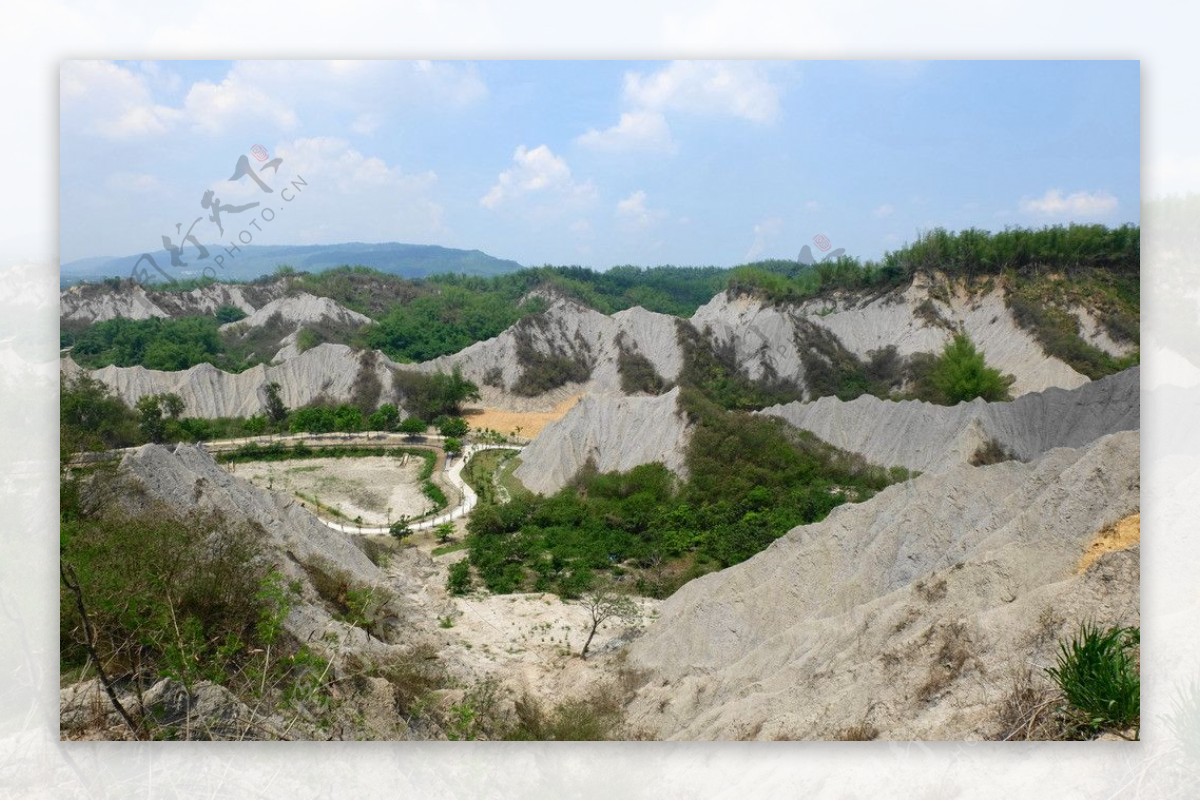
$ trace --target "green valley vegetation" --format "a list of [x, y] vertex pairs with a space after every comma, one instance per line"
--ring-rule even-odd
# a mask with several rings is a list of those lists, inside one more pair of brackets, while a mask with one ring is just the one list
[[660, 464], [643, 465], [625, 473], [601, 473], [586, 467], [570, 486], [549, 497], [520, 494], [504, 505], [480, 504], [468, 524], [471, 563], [485, 586], [493, 592], [549, 591], [576, 598], [604, 577], [630, 581], [641, 593], [663, 598], [693, 577], [746, 560], [796, 525], [818, 521], [839, 504], [866, 499], [892, 482], [906, 478], [907, 471], [875, 468], [775, 419], [725, 410], [693, 388], [686, 388], [680, 401], [695, 429], [686, 457], [688, 479], [682, 482]]

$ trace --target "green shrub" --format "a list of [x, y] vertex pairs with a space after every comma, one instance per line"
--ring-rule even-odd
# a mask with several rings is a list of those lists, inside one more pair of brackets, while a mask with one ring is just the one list
[[1065, 700], [1079, 714], [1083, 726], [1093, 731], [1109, 727], [1124, 728], [1137, 725], [1140, 718], [1140, 680], [1136, 654], [1140, 641], [1140, 629], [1113, 627], [1104, 630], [1085, 622], [1070, 642], [1061, 643], [1056, 667], [1050, 668], [1046, 671], [1058, 686]]
[[447, 590], [454, 595], [464, 595], [471, 591], [472, 587], [472, 581], [470, 571], [470, 563], [468, 559], [461, 559], [450, 566], [447, 584]]
[[1008, 391], [1013, 382], [1014, 378], [986, 365], [983, 354], [977, 350], [968, 335], [958, 333], [945, 347], [941, 355], [932, 361], [927, 374], [918, 380], [917, 394], [920, 399], [945, 405], [951, 405], [980, 398], [990, 402], [1011, 400]]

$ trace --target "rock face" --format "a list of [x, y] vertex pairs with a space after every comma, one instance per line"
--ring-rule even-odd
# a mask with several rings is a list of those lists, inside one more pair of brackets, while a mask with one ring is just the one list
[[661, 396], [620, 397], [616, 396], [587, 396], [562, 418], [546, 427], [523, 451], [521, 465], [513, 474], [535, 493], [552, 494], [567, 484], [590, 459], [601, 472], [626, 471], [643, 464], [660, 462], [679, 476], [684, 474], [684, 454], [690, 434], [685, 418], [676, 408], [679, 392], [678, 387]]
[[1056, 643], [1086, 619], [1102, 624], [1136, 624], [1139, 610], [1137, 549], [1108, 553], [1079, 574], [1080, 559], [1098, 532], [1139, 510], [1139, 447], [1135, 431], [1107, 436], [1081, 449], [1053, 449], [1032, 463], [1007, 462], [984, 467], [962, 466], [890, 487], [867, 502], [838, 507], [821, 523], [796, 528], [747, 562], [690, 582], [664, 603], [659, 620], [630, 649], [630, 664], [649, 676], [632, 707], [631, 722], [654, 737], [676, 739], [835, 739], [854, 726], [872, 726], [882, 739], [974, 739], [996, 735], [998, 705], [1016, 675], [1029, 665], [1053, 666]]
[[365, 585], [384, 581], [384, 574], [348, 538], [324, 525], [289, 495], [262, 490], [222, 469], [201, 445], [160, 446], [150, 444], [127, 453], [122, 460], [122, 469], [137, 479], [151, 496], [183, 511], [217, 510], [260, 525], [268, 538], [269, 550], [279, 555], [291, 554], [280, 562], [290, 578], [303, 578], [303, 572], [297, 565], [323, 561]]
[[[510, 408], [523, 408], [531, 405], [531, 399], [515, 392], [529, 363], [529, 350], [544, 356], [562, 356], [587, 365], [588, 378], [567, 386], [566, 395], [582, 392], [601, 394], [621, 393], [618, 356], [622, 348], [644, 356], [664, 380], [674, 382], [682, 368], [682, 352], [676, 336], [676, 318], [636, 307], [608, 316], [568, 299], [555, 298], [545, 312], [518, 324], [491, 339], [473, 344], [462, 351], [421, 364], [415, 368], [425, 372], [461, 370], [463, 375], [480, 386], [486, 404]], [[555, 392], [533, 406], [551, 406], [562, 400], [563, 393]]]
[[369, 317], [346, 308], [329, 298], [315, 296], [304, 292], [296, 295], [273, 300], [258, 309], [242, 320], [221, 326], [222, 332], [240, 327], [249, 328], [267, 325], [277, 314], [284, 324], [296, 327], [317, 324], [329, 324], [348, 327], [358, 327], [371, 322]]
[[[815, 399], [806, 381], [805, 359], [830, 348], [867, 360], [872, 352], [893, 344], [900, 356], [939, 351], [957, 329], [968, 333], [992, 365], [1016, 377], [1010, 392], [1017, 396], [1050, 388], [1074, 389], [1089, 381], [1060, 360], [1048, 357], [1029, 333], [1017, 327], [999, 289], [980, 297], [933, 288], [920, 276], [903, 292], [874, 296], [844, 293], [793, 305], [776, 305], [754, 298], [720, 293], [686, 321], [636, 307], [608, 316], [562, 297], [554, 297], [546, 312], [523, 320], [494, 338], [474, 344], [457, 353], [403, 368], [425, 372], [459, 370], [479, 386], [484, 406], [517, 411], [546, 411], [575, 394], [623, 395], [621, 364], [635, 362], [649, 367], [664, 386], [679, 380], [684, 357], [677, 333], [680, 324], [711, 334], [713, 343], [753, 378], [779, 379], [795, 386], [797, 398]], [[91, 297], [96, 288], [63, 293], [63, 319], [98, 319], [120, 313], [141, 317], [177, 314], [181, 308], [212, 310], [223, 303], [251, 309], [249, 318], [223, 327], [227, 331], [246, 331], [284, 321], [274, 362], [299, 363], [280, 382], [290, 405], [302, 404], [325, 393], [335, 400], [347, 372], [337, 364], [353, 360], [340, 350], [337, 358], [298, 353], [295, 329], [308, 324], [350, 330], [370, 321], [328, 299], [307, 295], [284, 297], [285, 283], [257, 287], [214, 286], [183, 293], [148, 292], [140, 287]], [[262, 378], [219, 377], [212, 371], [181, 377], [133, 368], [107, 368], [92, 373], [131, 402], [140, 394], [175, 391], [199, 383], [215, 387], [261, 385]], [[189, 414], [236, 413], [258, 405], [244, 394], [236, 398], [195, 386]], [[1095, 344], [1121, 350], [1099, 334], [1090, 317], [1084, 332]], [[309, 368], [326, 361], [334, 373], [323, 374]], [[557, 376], [548, 382], [535, 380], [539, 371]]]
[[[411, 547], [396, 555], [384, 572], [347, 536], [326, 527], [289, 495], [262, 490], [222, 469], [202, 447], [147, 445], [124, 454], [120, 470], [138, 483], [140, 490], [121, 496], [125, 504], [163, 503], [188, 517], [216, 510], [235, 523], [248, 523], [258, 530], [264, 560], [282, 572], [290, 607], [282, 626], [290, 636], [330, 662], [330, 676], [360, 676], [365, 665], [390, 665], [428, 642], [440, 610], [426, 593], [434, 567], [428, 556]], [[189, 739], [327, 739], [331, 730], [270, 702], [256, 703], [253, 715], [227, 688], [202, 680], [188, 690], [171, 679], [156, 681], [138, 705], [133, 686], [118, 688], [126, 709], [145, 707], [157, 725], [175, 727]], [[380, 677], [366, 682], [350, 682], [329, 726], [371, 739], [406, 739], [412, 735], [408, 722], [398, 713], [392, 686]], [[95, 679], [62, 689], [60, 693], [60, 720], [65, 737], [124, 737], [122, 724]], [[331, 584], [379, 592], [381, 600], [369, 632], [332, 611]]]
[[[270, 383], [279, 382], [282, 401], [292, 409], [323, 398], [336, 403], [351, 399], [360, 375], [373, 376], [385, 390], [391, 390], [390, 368], [397, 366], [375, 351], [373, 360], [345, 345], [322, 344], [279, 364], [269, 366], [259, 365], [240, 373], [225, 372], [205, 363], [177, 372], [149, 370], [141, 366], [124, 368], [111, 365], [89, 373], [109, 387], [126, 403], [132, 406], [144, 395], [173, 392], [179, 395], [185, 404], [185, 417], [246, 417], [263, 412], [265, 404], [265, 388]], [[70, 375], [80, 369], [68, 359], [63, 361], [64, 371]]]
[[980, 399], [950, 407], [915, 401], [892, 402], [865, 395], [847, 403], [831, 396], [809, 403], [794, 403], [766, 408], [760, 413], [780, 417], [795, 427], [807, 430], [836, 447], [862, 455], [868, 462], [884, 466], [897, 465], [924, 472], [942, 472], [967, 461], [987, 442], [994, 441], [1018, 459], [1027, 461], [1054, 447], [1079, 447], [1107, 433], [1139, 429], [1140, 369], [1136, 367], [1071, 390], [1053, 389], [1027, 394], [1009, 403], [987, 403]]
[[115, 289], [106, 285], [79, 284], [64, 290], [60, 295], [60, 319], [65, 322], [90, 323], [121, 317], [132, 319], [162, 318], [195, 315], [210, 315], [223, 306], [232, 306], [250, 314], [263, 305], [277, 298], [283, 297], [286, 292], [286, 283], [278, 281], [270, 284], [240, 285], [218, 283], [184, 292], [147, 289], [140, 285], [129, 283]]
[[934, 297], [925, 278], [919, 276], [903, 293], [875, 297], [841, 292], [830, 299], [811, 300], [792, 306], [777, 306], [752, 297], [732, 297], [722, 292], [695, 313], [690, 322], [699, 330], [710, 329], [718, 344], [731, 346], [738, 361], [754, 379], [771, 374], [805, 387], [802, 350], [808, 346], [805, 323], [833, 333], [847, 350], [864, 360], [871, 352], [894, 344], [902, 357], [921, 352], [939, 352], [959, 327], [968, 334], [991, 365], [1016, 377], [1010, 392], [1015, 396], [1052, 387], [1075, 388], [1089, 380], [1058, 359], [1048, 356], [1030, 334], [1018, 327], [1005, 305], [1000, 289], [974, 299], [963, 292], [951, 296], [949, 303]]

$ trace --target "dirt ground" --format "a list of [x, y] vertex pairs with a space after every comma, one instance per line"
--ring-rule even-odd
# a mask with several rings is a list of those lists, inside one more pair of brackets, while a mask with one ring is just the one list
[[[442, 620], [450, 625], [441, 629], [441, 659], [460, 665], [478, 680], [492, 676], [517, 694], [526, 689], [545, 703], [585, 697], [597, 688], [598, 684], [619, 677], [620, 650], [634, 632], [656, 619], [661, 601], [636, 597], [640, 614], [635, 622], [608, 620], [600, 626], [591, 644], [586, 661], [578, 656], [590, 629], [590, 618], [583, 606], [561, 600], [557, 595], [536, 593], [503, 595], [479, 593], [456, 597], [440, 591], [434, 603], [445, 611]], [[464, 550], [435, 558], [439, 574], [425, 589], [433, 595], [444, 582], [444, 570], [466, 555]]]
[[582, 398], [582, 394], [577, 394], [566, 399], [549, 411], [532, 411], [528, 412], [514, 411], [492, 408], [469, 408], [464, 411], [464, 417], [472, 428], [491, 429], [507, 436], [517, 436], [523, 439], [532, 439], [548, 424], [561, 418]]
[[315, 498], [324, 506], [336, 509], [350, 521], [360, 516], [363, 524], [388, 525], [388, 519], [395, 520], [402, 516], [417, 517], [428, 511], [433, 504], [422, 492], [419, 477], [422, 459], [407, 455], [400, 458], [377, 456], [350, 458], [323, 458], [235, 463], [227, 466], [233, 474], [250, 481], [260, 487], [296, 495], [303, 503]]
[[1131, 548], [1140, 543], [1140, 514], [1133, 514], [1098, 532], [1094, 540], [1088, 547], [1081, 559], [1077, 568], [1077, 573], [1082, 574], [1098, 558], [1105, 553]]

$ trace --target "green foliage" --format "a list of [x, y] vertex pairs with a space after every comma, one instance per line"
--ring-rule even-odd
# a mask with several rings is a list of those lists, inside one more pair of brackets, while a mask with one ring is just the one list
[[363, 430], [365, 421], [361, 409], [349, 404], [343, 404], [335, 407], [325, 406], [310, 406], [298, 409], [291, 413], [289, 420], [289, 428], [294, 433], [317, 433], [342, 432], [351, 433]]
[[797, 320], [801, 359], [805, 369], [804, 376], [810, 397], [835, 396], [847, 402], [865, 393], [887, 399], [893, 389], [902, 383], [904, 374], [904, 360], [898, 356], [895, 346], [872, 351], [866, 363], [843, 346], [838, 338], [827, 329], [803, 320]]
[[96, 323], [76, 335], [72, 356], [79, 365], [95, 369], [109, 365], [126, 366], [142, 365], [150, 369], [173, 371], [182, 370], [204, 362], [221, 366], [223, 349], [216, 318], [210, 317], [152, 318], [145, 320], [113, 319]]
[[214, 314], [214, 318], [221, 324], [236, 322], [243, 319], [248, 315], [238, 307], [228, 305], [224, 305], [217, 308]]
[[[259, 555], [262, 532], [250, 525], [233, 523], [218, 515], [181, 515], [166, 507], [150, 506], [139, 512], [119, 511], [108, 502], [116, 491], [127, 495], [129, 490], [98, 479], [66, 497], [61, 524], [61, 561], [76, 577], [93, 632], [91, 640], [108, 675], [139, 673], [171, 676], [189, 686], [200, 679], [222, 682], [252, 657], [253, 647], [278, 634], [269, 621], [279, 615], [280, 602], [265, 598], [272, 571]], [[65, 593], [61, 603], [61, 653], [64, 666], [81, 665], [88, 659], [83, 623], [73, 598]]]
[[1010, 228], [996, 234], [974, 228], [952, 233], [940, 227], [921, 234], [916, 241], [903, 248], [885, 254], [880, 261], [860, 261], [849, 256], [808, 266], [792, 262], [766, 262], [734, 268], [726, 286], [732, 295], [755, 294], [777, 302], [795, 302], [836, 290], [888, 289], [902, 285], [918, 273], [941, 272], [953, 278], [972, 278], [1007, 274], [1028, 276], [1095, 271], [1125, 279], [1138, 276], [1140, 268], [1140, 228], [1129, 225], [1113, 228], [1097, 225], [1068, 225], [1036, 229]]
[[[523, 371], [511, 389], [516, 395], [537, 396], [571, 382], [584, 382], [590, 378], [594, 362], [588, 343], [579, 340], [565, 345], [548, 330], [550, 323], [546, 317], [541, 315], [526, 318], [513, 330], [517, 354], [517, 360]], [[545, 353], [534, 345], [534, 330], [540, 331], [543, 341], [551, 342], [556, 349]]]
[[411, 436], [417, 436], [425, 433], [428, 427], [426, 423], [418, 417], [414, 416], [409, 416], [400, 424], [399, 429], [401, 432]]
[[277, 382], [269, 382], [265, 388], [265, 411], [268, 418], [272, 423], [278, 425], [282, 424], [287, 420], [289, 412], [287, 408], [283, 404], [280, 393], [281, 387]]
[[392, 431], [396, 430], [399, 424], [399, 413], [397, 408], [391, 404], [383, 404], [367, 418], [367, 425], [370, 430], [377, 431]]
[[411, 303], [414, 299], [434, 292], [436, 288], [426, 282], [410, 280], [364, 267], [345, 266], [316, 273], [293, 274], [289, 284], [291, 290], [329, 298], [343, 306], [376, 319], [395, 307]]
[[617, 366], [623, 392], [627, 394], [643, 393], [657, 396], [670, 389], [670, 384], [660, 376], [648, 358], [628, 345], [623, 332], [618, 334], [616, 342], [618, 346], [618, 359]]
[[317, 559], [306, 562], [302, 565], [313, 586], [335, 617], [381, 639], [386, 637], [389, 624], [399, 616], [398, 597], [389, 589], [380, 585], [367, 585], [359, 583], [347, 572], [329, 563]]
[[[744, 560], [796, 525], [818, 521], [841, 502], [864, 500], [883, 487], [907, 476], [905, 470], [890, 472], [869, 465], [775, 419], [725, 411], [693, 388], [684, 388], [682, 403], [695, 427], [686, 457], [689, 480], [681, 484], [662, 464], [642, 465], [626, 473], [601, 474], [586, 467], [572, 485], [549, 497], [516, 494], [507, 504], [493, 505], [484, 493], [468, 524], [470, 559], [483, 583], [493, 592], [552, 591], [566, 597], [578, 597], [601, 577], [631, 574], [640, 592], [663, 597], [694, 575]], [[487, 479], [470, 476], [476, 488]]]
[[683, 352], [683, 367], [679, 380], [680, 385], [694, 388], [723, 408], [734, 410], [758, 409], [771, 405], [796, 400], [800, 395], [799, 388], [785, 381], [768, 377], [758, 380], [750, 379], [739, 366], [731, 343], [718, 344], [709, 330], [701, 332], [685, 321], [681, 320], [677, 322], [677, 339]]
[[463, 444], [460, 439], [453, 437], [447, 437], [444, 441], [444, 449], [447, 454], [457, 454], [462, 452]]
[[1018, 325], [1030, 331], [1049, 355], [1059, 358], [1084, 375], [1096, 379], [1122, 370], [1138, 362], [1137, 350], [1125, 358], [1115, 357], [1088, 342], [1081, 336], [1079, 319], [1069, 309], [1073, 307], [1091, 309], [1113, 340], [1120, 343], [1137, 344], [1139, 340], [1138, 324], [1140, 313], [1137, 275], [1115, 274], [1098, 269], [1075, 271], [1068, 279], [1058, 274], [1014, 277], [1005, 300]]
[[406, 304], [395, 307], [367, 329], [364, 336], [367, 346], [383, 351], [395, 360], [421, 362], [457, 352], [473, 343], [494, 337], [536, 308], [532, 305], [519, 306], [503, 293], [471, 290], [459, 286], [441, 285], [433, 293], [416, 297]]
[[151, 442], [161, 442], [166, 438], [168, 421], [176, 420], [184, 409], [184, 403], [177, 394], [172, 393], [145, 395], [139, 399], [135, 406], [139, 421], [139, 428], [146, 439]]
[[473, 584], [470, 571], [470, 561], [466, 559], [461, 559], [450, 566], [447, 584], [447, 590], [454, 595], [463, 595], [470, 592]]
[[296, 352], [303, 353], [315, 347], [325, 341], [321, 335], [311, 327], [305, 327], [298, 331], [295, 342]]
[[1047, 673], [1058, 686], [1064, 698], [1081, 718], [1083, 726], [1094, 731], [1109, 727], [1124, 728], [1137, 725], [1140, 719], [1140, 683], [1137, 655], [1140, 638], [1140, 629], [1114, 627], [1103, 631], [1093, 624], [1085, 623], [1069, 643], [1061, 643], [1056, 667], [1047, 669]]
[[105, 384], [84, 374], [80, 374], [73, 378], [62, 377], [60, 385], [60, 446], [64, 454], [70, 453], [132, 446], [143, 441], [134, 412], [110, 391]]
[[445, 437], [456, 437], [460, 438], [466, 436], [469, 431], [469, 426], [464, 418], [444, 416], [434, 421], [441, 435]]
[[434, 420], [443, 416], [460, 416], [465, 402], [480, 400], [478, 386], [463, 377], [457, 366], [450, 374], [439, 372], [429, 374], [412, 371], [398, 370], [393, 373], [393, 389], [399, 402], [411, 415], [424, 420]]
[[945, 347], [942, 354], [933, 362], [929, 371], [919, 382], [918, 397], [931, 402], [948, 405], [980, 398], [990, 402], [1011, 400], [1008, 390], [1014, 380], [1012, 376], [1001, 374], [998, 370], [986, 366], [983, 354], [977, 351], [967, 334], [957, 334]]

